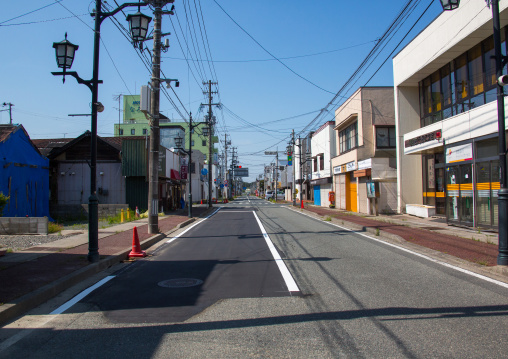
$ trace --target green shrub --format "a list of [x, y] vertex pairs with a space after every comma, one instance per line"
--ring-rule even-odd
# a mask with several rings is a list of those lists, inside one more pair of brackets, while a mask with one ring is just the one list
[[56, 222], [48, 222], [48, 233], [56, 233], [61, 232], [61, 231], [63, 228], [64, 227]]
[[3, 215], [3, 211], [9, 199], [9, 197], [4, 195], [1, 191], [0, 194], [0, 217], [4, 216]]

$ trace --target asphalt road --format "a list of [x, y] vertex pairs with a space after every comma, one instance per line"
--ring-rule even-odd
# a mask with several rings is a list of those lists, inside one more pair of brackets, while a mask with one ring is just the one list
[[[331, 358], [344, 357], [367, 358], [451, 358], [506, 358], [508, 351], [508, 288], [425, 259], [377, 240], [304, 215], [299, 210], [277, 205], [255, 198], [237, 200], [173, 240], [155, 249], [151, 257], [109, 272], [113, 278], [61, 314], [47, 315], [65, 299], [60, 298], [33, 313], [3, 328], [0, 334], [0, 358], [6, 358], [135, 358]], [[276, 260], [279, 254], [285, 261]]]

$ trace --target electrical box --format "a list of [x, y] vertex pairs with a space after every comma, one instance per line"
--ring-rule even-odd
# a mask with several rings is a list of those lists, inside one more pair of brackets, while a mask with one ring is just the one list
[[146, 114], [150, 114], [151, 100], [151, 91], [149, 87], [145, 85], [141, 87], [140, 96], [140, 111]]

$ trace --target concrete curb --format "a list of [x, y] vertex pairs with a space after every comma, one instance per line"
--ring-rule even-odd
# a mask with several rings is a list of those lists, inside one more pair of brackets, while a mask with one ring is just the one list
[[[0, 306], [0, 326], [17, 317], [40, 305], [82, 281], [128, 258], [131, 248], [128, 248], [117, 253], [106, 257], [98, 262], [90, 264], [85, 267], [71, 273], [34, 291], [16, 299], [10, 303], [6, 303]], [[146, 249], [163, 239], [170, 233], [182, 228], [195, 221], [197, 219], [193, 218], [176, 225], [173, 229], [165, 233], [159, 233], [145, 240], [140, 243], [141, 249]]]

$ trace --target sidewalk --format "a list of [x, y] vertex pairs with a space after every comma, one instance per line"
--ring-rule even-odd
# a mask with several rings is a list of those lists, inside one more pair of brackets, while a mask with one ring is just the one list
[[208, 206], [193, 206], [194, 219], [188, 219], [186, 211], [159, 218], [159, 224], [160, 234], [153, 235], [148, 233], [148, 219], [143, 219], [114, 226], [99, 230], [99, 246], [100, 260], [96, 263], [89, 263], [87, 259], [88, 249], [88, 235], [87, 231], [63, 239], [26, 249], [18, 252], [8, 253], [0, 259], [0, 325], [17, 316], [39, 305], [86, 278], [128, 258], [128, 254], [132, 250], [133, 228], [136, 226], [142, 249], [147, 248], [166, 237], [166, 235], [192, 222], [198, 217], [207, 214]]
[[[445, 218], [438, 217], [426, 218], [421, 218], [405, 214], [387, 215], [366, 215], [342, 210], [316, 206], [304, 200], [304, 209], [300, 208], [299, 200], [297, 206], [292, 208], [331, 222], [355, 231], [366, 232], [372, 236], [377, 237], [431, 257], [493, 278], [508, 283], [508, 266], [497, 266], [498, 246], [498, 236], [497, 232], [481, 231], [470, 228], [465, 228], [448, 225]], [[291, 203], [278, 201], [290, 205]]]

